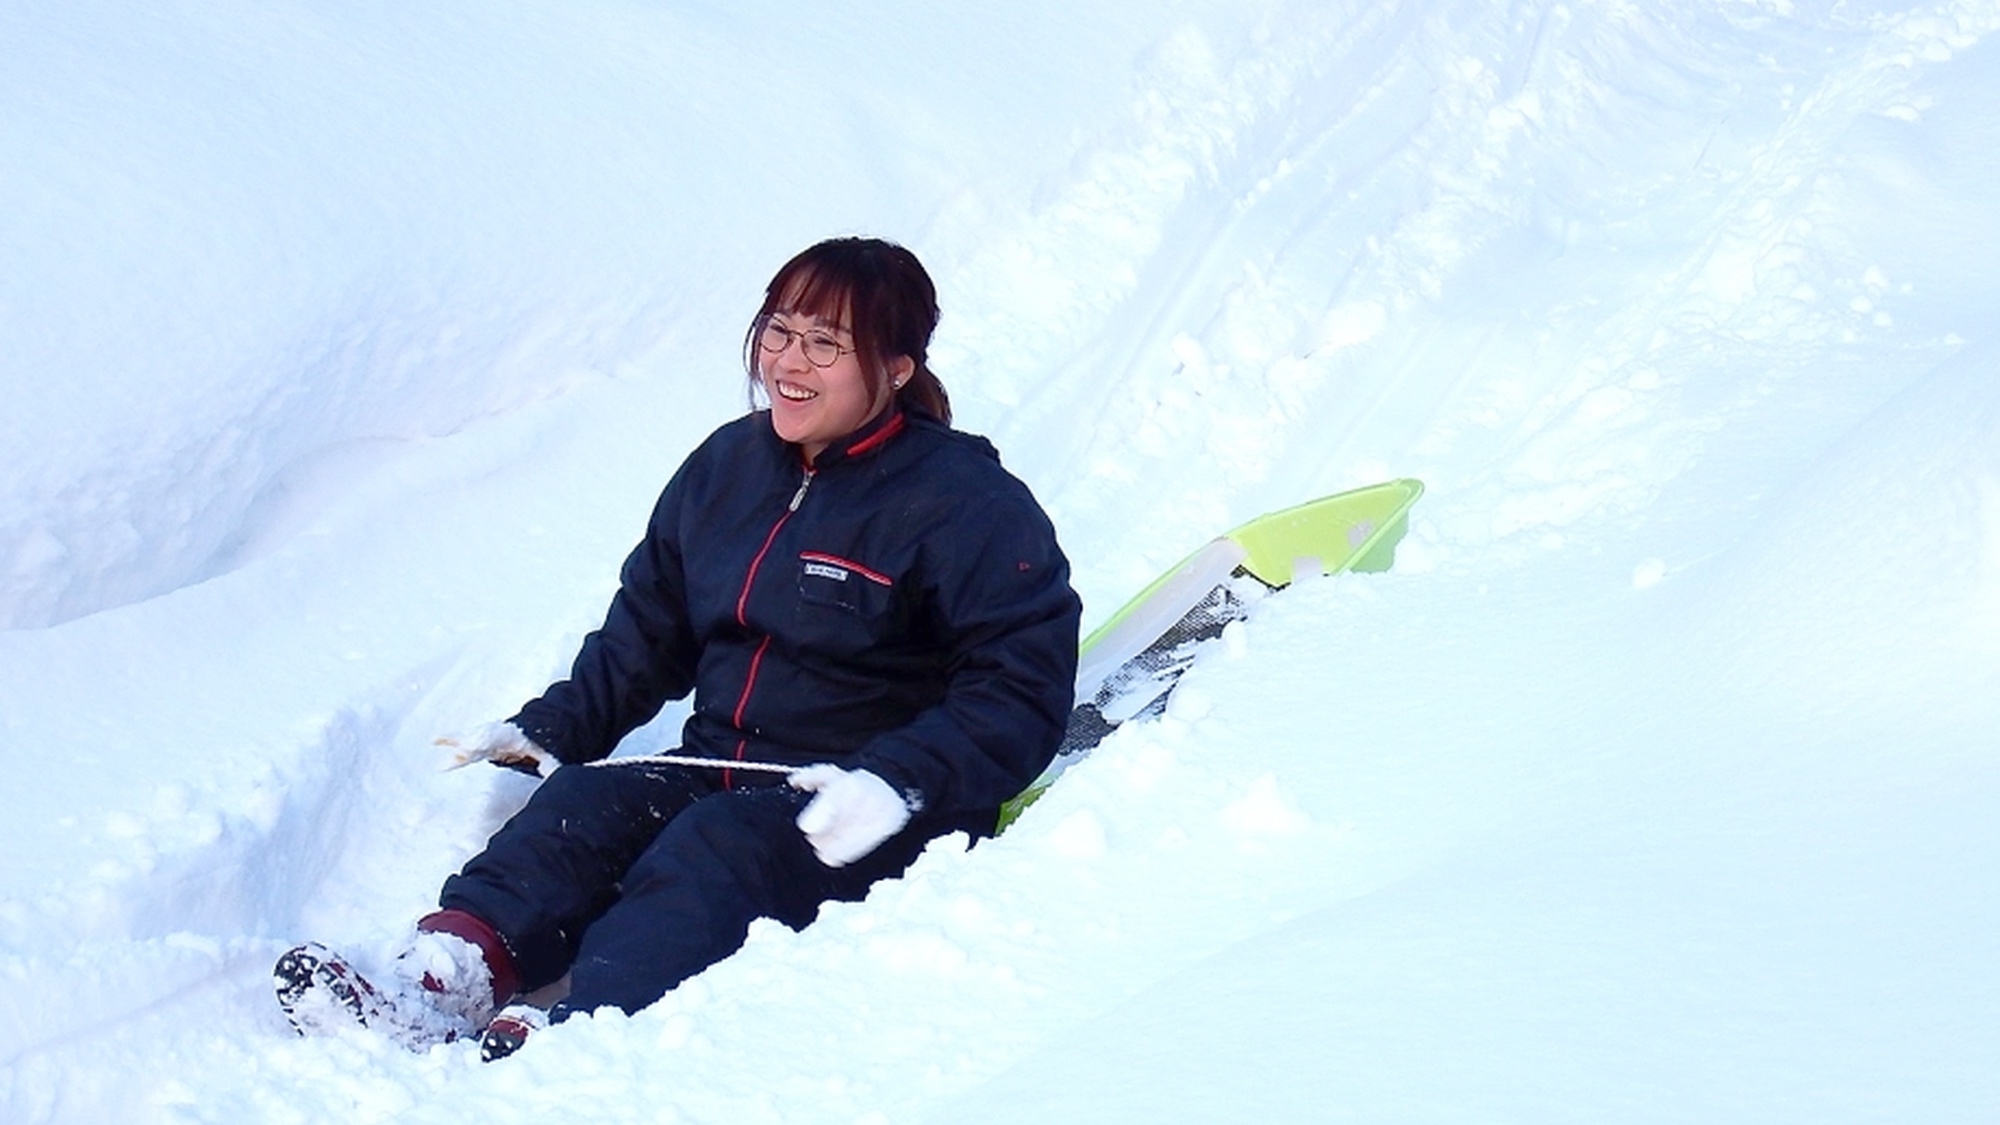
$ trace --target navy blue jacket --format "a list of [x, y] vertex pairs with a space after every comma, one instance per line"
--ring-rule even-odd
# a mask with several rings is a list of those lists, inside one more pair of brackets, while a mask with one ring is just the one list
[[[604, 624], [586, 638], [570, 672], [511, 720], [566, 764], [599, 760], [668, 701], [694, 692], [694, 711], [683, 729], [682, 753], [785, 764], [832, 763], [873, 772], [910, 797], [925, 816], [974, 821], [1023, 789], [1054, 757], [1072, 704], [1081, 608], [1052, 527], [1026, 486], [1004, 470], [991, 444], [923, 416], [893, 411], [821, 453], [811, 468], [759, 411], [722, 427], [691, 454], [659, 497], [645, 538], [628, 558]], [[778, 776], [731, 770], [726, 785], [765, 782]]]

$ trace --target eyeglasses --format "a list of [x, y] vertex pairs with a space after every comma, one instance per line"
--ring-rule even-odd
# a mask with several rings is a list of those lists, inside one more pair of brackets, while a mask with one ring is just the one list
[[775, 356], [787, 350], [795, 338], [801, 341], [803, 355], [814, 367], [827, 368], [837, 362], [842, 355], [854, 352], [854, 348], [844, 347], [828, 332], [818, 329], [795, 331], [767, 317], [759, 329], [757, 338], [760, 349]]

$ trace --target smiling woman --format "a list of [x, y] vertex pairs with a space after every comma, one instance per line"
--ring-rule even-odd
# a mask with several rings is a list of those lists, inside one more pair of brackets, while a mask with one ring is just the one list
[[[772, 279], [745, 343], [750, 373], [771, 404], [721, 428], [687, 459], [663, 492], [601, 627], [586, 638], [570, 674], [513, 716], [457, 742], [460, 763], [484, 760], [533, 774], [599, 762], [671, 699], [694, 695], [679, 754], [559, 770], [445, 887], [404, 954], [373, 985], [336, 953], [311, 943], [288, 952], [276, 968], [279, 1000], [301, 1032], [363, 1023], [415, 1047], [483, 1031], [487, 1057], [512, 1053], [532, 1029], [606, 1004], [634, 1012], [738, 947], [758, 917], [804, 927], [827, 900], [859, 900], [874, 882], [900, 874], [932, 840], [956, 832], [991, 835], [1001, 804], [1024, 789], [1054, 757], [1073, 699], [1080, 607], [1050, 521], [985, 440], [951, 429], [946, 394], [925, 360], [938, 311], [933, 284], [910, 251], [879, 240], [839, 239], [808, 248]], [[510, 1002], [567, 978], [569, 995], [545, 1013]]]

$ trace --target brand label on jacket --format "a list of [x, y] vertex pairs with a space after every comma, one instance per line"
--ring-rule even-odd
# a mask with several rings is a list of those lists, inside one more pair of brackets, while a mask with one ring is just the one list
[[803, 572], [805, 576], [831, 579], [840, 582], [845, 582], [850, 578], [850, 573], [847, 569], [827, 563], [809, 560], [804, 563]]

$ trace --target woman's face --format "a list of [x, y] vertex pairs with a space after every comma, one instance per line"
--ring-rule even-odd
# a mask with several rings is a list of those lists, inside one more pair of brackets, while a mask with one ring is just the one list
[[[894, 391], [887, 383], [873, 388], [845, 325], [781, 309], [770, 314], [758, 342], [759, 375], [771, 405], [772, 424], [780, 438], [800, 445], [809, 464], [829, 445], [862, 427], [888, 405]], [[891, 364], [891, 379], [901, 378], [912, 362], [903, 359]], [[836, 347], [839, 353], [825, 367], [814, 363]]]

